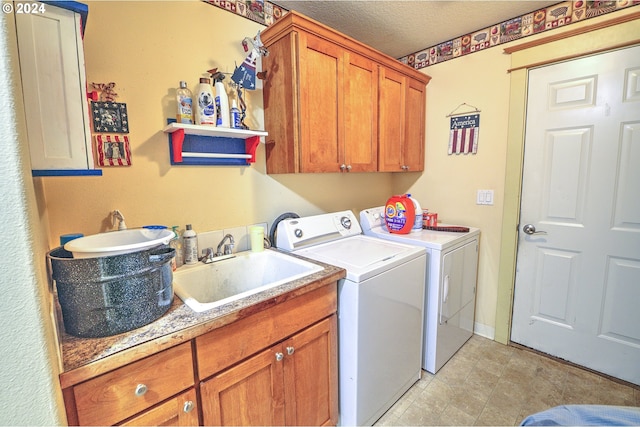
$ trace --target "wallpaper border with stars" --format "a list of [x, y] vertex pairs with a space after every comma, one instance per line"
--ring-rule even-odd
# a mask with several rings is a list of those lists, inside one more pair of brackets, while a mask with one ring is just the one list
[[[432, 65], [477, 52], [489, 48], [578, 22], [629, 7], [640, 5], [640, 0], [620, 0], [598, 1], [575, 0], [561, 2], [546, 8], [533, 11], [459, 37], [438, 44], [400, 58], [398, 60], [417, 69], [421, 69]], [[271, 2], [262, 0], [203, 0], [204, 2], [221, 8], [267, 26], [271, 25], [286, 14], [288, 10]]]

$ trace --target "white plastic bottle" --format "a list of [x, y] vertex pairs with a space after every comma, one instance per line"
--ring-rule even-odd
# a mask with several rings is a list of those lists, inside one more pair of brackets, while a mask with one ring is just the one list
[[414, 232], [422, 230], [423, 226], [423, 212], [419, 203], [415, 198], [411, 197], [411, 193], [406, 195], [410, 198], [413, 203], [415, 211], [415, 221], [413, 226], [411, 232]]
[[177, 122], [185, 124], [193, 124], [192, 93], [187, 87], [187, 83], [184, 81], [180, 81], [180, 86], [178, 90], [176, 95], [177, 101]]
[[241, 122], [240, 111], [237, 106], [236, 100], [234, 98], [232, 101], [232, 106], [230, 111], [231, 121], [231, 126], [232, 128], [241, 129], [242, 127]]
[[200, 78], [200, 82], [198, 86], [197, 93], [198, 106], [196, 114], [196, 124], [201, 125], [216, 125], [216, 113], [215, 102], [209, 78]]
[[216, 105], [217, 117], [216, 125], [219, 127], [223, 127], [230, 128], [230, 113], [228, 96], [222, 81], [215, 81], [215, 88], [216, 92], [215, 101]]
[[183, 233], [184, 257], [184, 263], [188, 265], [193, 265], [198, 263], [198, 247], [197, 234], [192, 228], [192, 224], [187, 224], [186, 229]]

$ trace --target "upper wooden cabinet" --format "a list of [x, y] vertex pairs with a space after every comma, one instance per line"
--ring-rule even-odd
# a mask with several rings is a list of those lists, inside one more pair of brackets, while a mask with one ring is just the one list
[[383, 69], [380, 74], [379, 130], [380, 134], [379, 147], [379, 171], [386, 172], [411, 171], [422, 171], [424, 167], [424, 140], [426, 88], [422, 83], [408, 78], [403, 74], [387, 69]]
[[[424, 163], [424, 131], [426, 87], [430, 77], [398, 61], [292, 10], [260, 35], [270, 54], [263, 59], [263, 68], [266, 73], [264, 88], [265, 127], [269, 134], [266, 147], [267, 173], [357, 172], [422, 170]], [[388, 87], [390, 77], [400, 81], [401, 87]]]

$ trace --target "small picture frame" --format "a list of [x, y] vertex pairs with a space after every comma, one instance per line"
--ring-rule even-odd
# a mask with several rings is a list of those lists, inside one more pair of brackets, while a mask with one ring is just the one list
[[100, 166], [131, 166], [131, 151], [128, 136], [124, 135], [97, 135], [95, 138], [96, 154], [99, 167]]
[[91, 110], [94, 132], [99, 133], [129, 133], [129, 124], [126, 104], [113, 102], [91, 102]]

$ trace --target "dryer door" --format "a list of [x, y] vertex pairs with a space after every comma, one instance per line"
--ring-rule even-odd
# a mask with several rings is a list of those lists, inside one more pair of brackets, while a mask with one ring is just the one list
[[[442, 367], [473, 334], [475, 307], [475, 291], [477, 272], [477, 240], [474, 240], [443, 255], [442, 264], [442, 274], [440, 278], [440, 292], [435, 359], [434, 374]], [[426, 369], [430, 368], [428, 362]]]
[[454, 318], [461, 309], [470, 303], [475, 301], [475, 290], [477, 274], [477, 242], [474, 240], [443, 255], [442, 268], [442, 276], [440, 282], [439, 321], [440, 324], [447, 323]]

